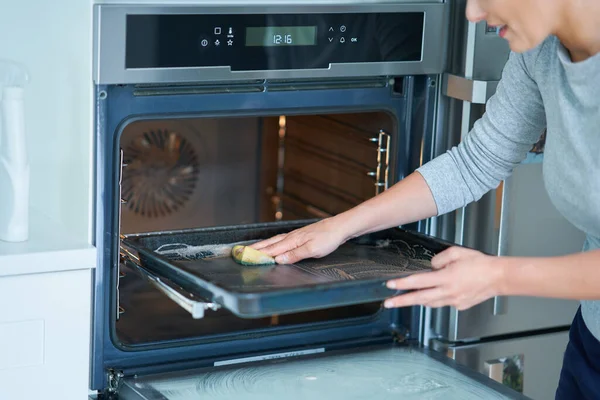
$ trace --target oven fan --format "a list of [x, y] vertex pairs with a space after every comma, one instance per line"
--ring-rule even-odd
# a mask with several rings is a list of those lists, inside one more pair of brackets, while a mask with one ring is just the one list
[[198, 157], [193, 145], [184, 137], [178, 133], [160, 129], [140, 132], [124, 149], [124, 164], [122, 182], [122, 197], [128, 210], [140, 216], [148, 218], [156, 218], [165, 217], [182, 209], [190, 200], [196, 188], [199, 172]]

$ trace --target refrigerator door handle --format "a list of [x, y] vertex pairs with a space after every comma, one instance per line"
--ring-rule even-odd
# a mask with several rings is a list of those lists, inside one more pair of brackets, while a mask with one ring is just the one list
[[[503, 256], [508, 254], [508, 242], [507, 238], [508, 234], [508, 203], [510, 188], [509, 184], [510, 178], [507, 178], [498, 188], [497, 190], [501, 191], [500, 198], [500, 214], [497, 238], [497, 256]], [[493, 315], [496, 316], [504, 314], [507, 312], [506, 307], [506, 298], [499, 296], [493, 297]]]
[[447, 73], [444, 75], [443, 84], [444, 94], [448, 97], [476, 104], [485, 104], [495, 92], [498, 85], [499, 81], [488, 81], [474, 80], [464, 77]]

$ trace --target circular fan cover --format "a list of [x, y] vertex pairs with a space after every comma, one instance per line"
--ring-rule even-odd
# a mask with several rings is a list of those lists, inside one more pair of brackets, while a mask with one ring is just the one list
[[123, 167], [122, 188], [122, 198], [127, 201], [123, 206], [136, 214], [151, 218], [165, 217], [183, 208], [190, 199], [195, 190], [199, 172], [198, 158], [193, 146], [184, 137], [177, 133], [159, 129], [155, 131], [143, 132], [133, 139], [124, 150], [124, 162], [127, 166]]

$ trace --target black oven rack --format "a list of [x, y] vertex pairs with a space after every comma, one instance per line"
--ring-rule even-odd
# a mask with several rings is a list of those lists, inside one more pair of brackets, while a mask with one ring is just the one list
[[[379, 301], [399, 293], [385, 287], [388, 280], [431, 270], [430, 257], [451, 245], [435, 238], [397, 228], [370, 234], [348, 241], [332, 254], [321, 259], [305, 260], [296, 264], [261, 267], [240, 266], [231, 259], [229, 252], [233, 245], [239, 243], [250, 243], [298, 228], [312, 221], [283, 222], [139, 234], [125, 236], [122, 241], [122, 250], [127, 249], [128, 257], [146, 272], [147, 277], [156, 284], [164, 279], [185, 290], [197, 298], [207, 299], [204, 308], [223, 307], [242, 318], [256, 318]], [[171, 292], [162, 286], [162, 292]], [[160, 254], [157, 249], [166, 250]]]

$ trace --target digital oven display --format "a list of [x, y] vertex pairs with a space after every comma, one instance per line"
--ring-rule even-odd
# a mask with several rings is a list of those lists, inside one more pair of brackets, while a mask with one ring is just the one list
[[218, 67], [233, 71], [327, 69], [331, 64], [399, 62], [422, 62], [425, 21], [425, 12], [399, 12], [395, 13], [270, 14], [127, 14], [125, 67], [129, 69], [166, 68], [191, 68]]
[[317, 26], [272, 26], [268, 27], [250, 27], [246, 28], [246, 36], [245, 45], [249, 47], [294, 46], [313, 46], [317, 44]]

